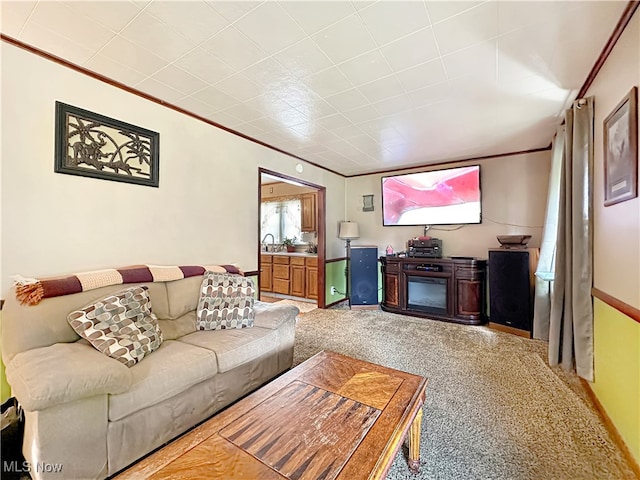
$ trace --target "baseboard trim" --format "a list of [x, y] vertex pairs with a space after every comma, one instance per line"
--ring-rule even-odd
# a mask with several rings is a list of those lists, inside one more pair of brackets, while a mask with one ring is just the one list
[[492, 329], [503, 332], [508, 333], [527, 338], [531, 338], [530, 332], [523, 330], [496, 323], [489, 322], [487, 326]]
[[624, 441], [618, 430], [594, 392], [591, 387], [591, 383], [581, 377], [580, 380], [593, 404], [600, 415], [607, 429], [629, 463], [637, 479], [640, 479], [640, 465], [633, 455]]

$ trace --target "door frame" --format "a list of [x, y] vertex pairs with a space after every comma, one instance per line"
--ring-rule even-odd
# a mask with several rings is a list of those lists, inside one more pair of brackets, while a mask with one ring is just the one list
[[316, 207], [317, 213], [317, 236], [318, 282], [317, 287], [318, 293], [317, 304], [318, 308], [326, 308], [325, 275], [326, 245], [326, 187], [319, 185], [294, 177], [261, 167], [258, 167], [258, 215], [257, 222], [258, 226], [257, 231], [258, 239], [257, 237], [258, 292], [260, 291], [259, 276], [261, 269], [261, 240], [260, 236], [261, 232], [261, 218], [260, 214], [262, 189], [262, 174], [265, 174], [312, 188], [316, 189], [317, 197]]

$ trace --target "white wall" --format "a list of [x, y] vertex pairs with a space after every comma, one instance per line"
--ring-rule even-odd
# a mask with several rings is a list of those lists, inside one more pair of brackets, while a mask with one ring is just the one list
[[604, 206], [604, 157], [603, 121], [635, 84], [637, 87], [640, 83], [640, 11], [636, 11], [633, 18], [629, 24], [588, 91], [586, 96], [595, 96], [594, 146], [594, 286], [628, 304], [640, 309], [640, 198], [636, 198], [607, 207]]
[[[344, 214], [345, 179], [306, 163], [302, 174], [296, 173], [295, 166], [299, 161], [79, 73], [3, 42], [0, 47], [2, 83], [1, 182], [1, 258], [0, 297], [4, 299], [11, 284], [10, 275], [47, 276], [134, 264], [164, 264], [237, 263], [243, 270], [257, 269], [258, 221], [258, 168], [262, 167], [327, 187], [327, 231], [332, 231]], [[56, 100], [150, 129], [160, 133], [160, 188], [155, 188], [54, 173], [54, 106]], [[343, 242], [329, 234], [327, 238], [327, 259], [343, 255]]]
[[[477, 164], [481, 166], [482, 210], [482, 223], [477, 225], [466, 225], [459, 229], [455, 226], [433, 227], [427, 234], [443, 240], [443, 252], [444, 256], [459, 255], [487, 258], [487, 249], [500, 247], [495, 236], [505, 234], [531, 234], [532, 238], [528, 246], [540, 247], [545, 212], [550, 166], [550, 151], [539, 152], [461, 163], [454, 166]], [[352, 244], [377, 245], [381, 255], [388, 244], [396, 251], [406, 250], [407, 239], [423, 234], [423, 226], [403, 227], [383, 227], [381, 207], [381, 174], [347, 178], [347, 219], [358, 222], [361, 237]], [[362, 212], [362, 195], [374, 194], [374, 212]]]

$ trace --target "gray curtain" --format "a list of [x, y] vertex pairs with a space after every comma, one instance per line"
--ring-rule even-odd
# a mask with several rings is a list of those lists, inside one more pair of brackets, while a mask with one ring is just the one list
[[536, 272], [533, 329], [533, 338], [549, 341], [549, 326], [551, 307], [551, 287], [554, 276], [554, 271], [558, 226], [559, 201], [561, 177], [564, 160], [565, 124], [558, 126], [552, 145], [551, 165], [548, 188], [548, 197], [546, 214], [540, 250], [540, 255]]
[[592, 215], [593, 193], [593, 97], [575, 101], [572, 108], [566, 112], [564, 134], [564, 147], [561, 152], [562, 157], [558, 206], [557, 231], [551, 286], [550, 306], [547, 325], [545, 305], [542, 299], [536, 301], [537, 312], [534, 318], [534, 328], [542, 334], [548, 331], [549, 349], [549, 364], [559, 365], [568, 370], [575, 368], [578, 375], [588, 380], [593, 380], [593, 310], [591, 293], [593, 262], [592, 256], [593, 246]]

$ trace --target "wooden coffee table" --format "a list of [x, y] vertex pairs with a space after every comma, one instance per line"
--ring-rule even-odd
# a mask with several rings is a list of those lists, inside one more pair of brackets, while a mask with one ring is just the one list
[[231, 478], [289, 480], [375, 479], [384, 478], [405, 438], [409, 434], [409, 468], [416, 473], [419, 468], [420, 431], [427, 378], [358, 360], [331, 352], [320, 353], [279, 377], [117, 476], [118, 480], [130, 479]]

